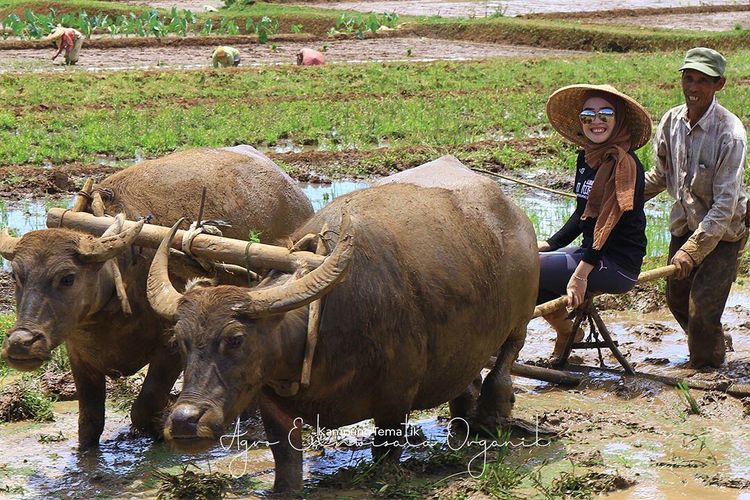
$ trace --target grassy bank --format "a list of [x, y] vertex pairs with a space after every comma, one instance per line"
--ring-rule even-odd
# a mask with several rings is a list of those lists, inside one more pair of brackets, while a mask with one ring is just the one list
[[[156, 156], [187, 147], [231, 145], [241, 143], [272, 147], [285, 144], [323, 151], [372, 151], [385, 147], [389, 151], [407, 151], [414, 148], [438, 148], [444, 151], [487, 140], [497, 142], [537, 137], [546, 143], [534, 159], [554, 164], [570, 164], [573, 152], [553, 137], [544, 112], [545, 99], [559, 86], [579, 82], [612, 83], [644, 103], [655, 118], [682, 101], [677, 70], [682, 52], [662, 54], [607, 54], [543, 60], [502, 59], [475, 62], [401, 63], [303, 68], [289, 66], [218, 71], [142, 71], [95, 74], [73, 71], [60, 74], [0, 74], [0, 166], [73, 162], [94, 163], [100, 160]], [[750, 124], [750, 94], [746, 91], [750, 75], [750, 50], [729, 53], [729, 86], [719, 94], [722, 103]], [[647, 166], [651, 162], [648, 147], [640, 153]], [[371, 169], [378, 170], [377, 159], [369, 161]]]

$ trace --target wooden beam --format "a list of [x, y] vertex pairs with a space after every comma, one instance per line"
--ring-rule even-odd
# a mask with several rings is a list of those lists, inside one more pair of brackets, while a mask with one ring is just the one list
[[[287, 248], [250, 242], [205, 234], [200, 234], [193, 239], [190, 250], [195, 256], [212, 261], [245, 267], [248, 263], [252, 269], [276, 269], [286, 272], [293, 272], [302, 264], [316, 269], [326, 257], [303, 251], [291, 253]], [[62, 227], [72, 229], [99, 236], [115, 221], [113, 217], [97, 217], [88, 213], [71, 211], [52, 207], [47, 214], [47, 227], [53, 228]], [[170, 228], [145, 223], [143, 228], [136, 240], [135, 245], [156, 249], [169, 232]], [[171, 244], [172, 249], [182, 250], [182, 239], [184, 231], [178, 230]], [[124, 225], [125, 229], [136, 223], [127, 220]]]

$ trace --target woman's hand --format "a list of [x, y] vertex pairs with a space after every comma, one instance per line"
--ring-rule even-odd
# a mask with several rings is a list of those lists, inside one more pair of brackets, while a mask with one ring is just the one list
[[547, 241], [537, 241], [538, 249], [539, 252], [546, 252], [551, 251], [551, 247]]
[[569, 307], [576, 308], [583, 304], [588, 285], [588, 276], [593, 269], [593, 265], [581, 261], [574, 271], [566, 287]]

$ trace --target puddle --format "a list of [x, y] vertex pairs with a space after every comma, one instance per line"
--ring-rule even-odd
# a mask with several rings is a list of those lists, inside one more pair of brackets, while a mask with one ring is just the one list
[[[557, 195], [525, 189], [519, 189], [513, 184], [503, 181], [502, 186], [505, 191], [529, 216], [540, 239], [549, 237], [562, 226], [574, 209], [574, 200]], [[0, 200], [0, 227], [8, 227], [20, 236], [29, 231], [46, 228], [46, 211], [52, 207], [71, 208], [74, 197], [64, 199], [29, 199], [11, 202]], [[662, 197], [647, 202], [647, 236], [649, 241], [648, 256], [665, 255], [669, 245], [668, 218], [670, 202]], [[334, 198], [355, 190], [368, 187], [369, 183], [361, 181], [336, 181], [330, 184], [300, 183], [300, 187], [310, 200], [316, 212]]]
[[[419, 38], [388, 38], [383, 39], [349, 40], [329, 40], [310, 42], [279, 42], [262, 45], [256, 44], [237, 44], [242, 60], [240, 67], [288, 64], [296, 64], [296, 55], [304, 46], [325, 47], [327, 63], [362, 63], [407, 61], [468, 60], [498, 57], [523, 57], [527, 58], [562, 57], [584, 54], [583, 52], [450, 40]], [[70, 68], [50, 61], [52, 49], [3, 50], [0, 62], [0, 72], [33, 72], [83, 70], [120, 70], [154, 68], [206, 69], [210, 66], [213, 45], [174, 47], [109, 48], [105, 49], [86, 48], [85, 41], [79, 61], [76, 66]], [[300, 71], [315, 71], [315, 68], [300, 68]]]
[[[750, 494], [722, 487], [704, 485], [698, 475], [742, 479], [750, 476], [750, 418], [744, 417], [741, 401], [733, 398], [712, 398], [700, 391], [691, 391], [703, 410], [701, 415], [685, 415], [686, 406], [675, 389], [652, 382], [624, 382], [613, 374], [592, 377], [576, 390], [561, 390], [541, 382], [515, 377], [516, 399], [515, 416], [533, 422], [537, 419], [565, 430], [563, 437], [551, 446], [513, 450], [507, 460], [511, 463], [543, 463], [546, 478], [571, 470], [580, 474], [591, 468], [580, 464], [582, 457], [599, 449], [604, 468], [636, 479], [635, 487], [611, 495], [617, 499], [726, 498], [748, 498]], [[109, 407], [100, 452], [82, 455], [77, 453], [77, 402], [55, 403], [55, 422], [41, 424], [26, 422], [0, 425], [0, 491], [19, 497], [116, 497], [153, 498], [159, 486], [154, 470], [177, 473], [184, 464], [193, 463], [203, 471], [209, 470], [234, 475], [248, 474], [260, 482], [245, 494], [265, 497], [273, 482], [273, 460], [270, 451], [261, 445], [245, 451], [231, 441], [200, 455], [175, 455], [165, 444], [129, 435], [128, 415]], [[667, 311], [651, 313], [603, 312], [603, 317], [626, 355], [642, 371], [681, 377], [693, 375], [679, 365], [688, 359], [685, 337]], [[727, 332], [732, 335], [735, 352], [728, 353], [728, 367], [720, 372], [750, 384], [750, 286], [735, 286], [724, 316]], [[320, 477], [371, 458], [370, 448], [341, 446], [305, 454], [304, 477], [312, 492], [337, 496], [342, 492], [316, 486]], [[516, 202], [533, 207], [539, 220], [562, 220], [571, 211], [571, 201], [554, 196], [515, 192]], [[520, 360], [536, 359], [550, 354], [554, 338], [549, 327], [539, 319], [532, 321]], [[333, 198], [368, 186], [365, 182], [345, 181], [328, 185], [302, 184], [303, 191], [311, 198], [316, 210]], [[430, 443], [444, 443], [447, 435], [446, 423], [433, 412], [420, 412], [413, 421]], [[7, 222], [19, 228], [44, 224], [44, 200], [18, 208], [25, 216], [6, 211]], [[348, 434], [367, 440], [373, 429], [371, 421], [347, 427]], [[587, 365], [596, 366], [599, 361], [595, 350], [575, 351]], [[65, 436], [61, 442], [39, 443], [40, 434]], [[604, 362], [611, 367], [618, 366], [612, 355], [604, 354]], [[409, 449], [403, 458], [420, 455], [424, 448]], [[558, 226], [549, 222], [538, 229], [547, 232]], [[666, 359], [665, 363], [653, 364], [652, 359]], [[680, 466], [686, 463], [699, 464], [695, 467]], [[352, 490], [357, 496], [367, 492]]]

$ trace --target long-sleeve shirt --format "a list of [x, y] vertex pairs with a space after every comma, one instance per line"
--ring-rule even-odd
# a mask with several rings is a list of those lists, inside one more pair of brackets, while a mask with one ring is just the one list
[[645, 193], [647, 200], [665, 189], [675, 200], [670, 213], [670, 232], [677, 237], [693, 233], [682, 248], [698, 265], [715, 248], [719, 241], [738, 241], [746, 234], [745, 217], [747, 200], [743, 185], [747, 148], [746, 131], [740, 120], [715, 100], [695, 125], [691, 127], [685, 104], [672, 108], [661, 118], [654, 141], [656, 163], [646, 176]]
[[223, 67], [230, 67], [236, 65], [236, 63], [240, 61], [240, 51], [234, 47], [222, 46], [216, 48], [212, 54], [212, 65], [214, 68]]
[[581, 219], [584, 212], [590, 191], [593, 184], [596, 171], [585, 162], [585, 153], [580, 151], [577, 160], [574, 191], [576, 195], [576, 207], [574, 212], [560, 230], [546, 241], [555, 250], [571, 243], [577, 237], [583, 233], [583, 240], [581, 246], [584, 250], [583, 261], [596, 266], [603, 254], [623, 268], [636, 274], [639, 272], [645, 255], [647, 242], [645, 234], [646, 220], [644, 209], [644, 169], [634, 152], [630, 152], [636, 163], [636, 183], [634, 193], [634, 208], [623, 213], [600, 250], [593, 249], [593, 236], [596, 218]]

